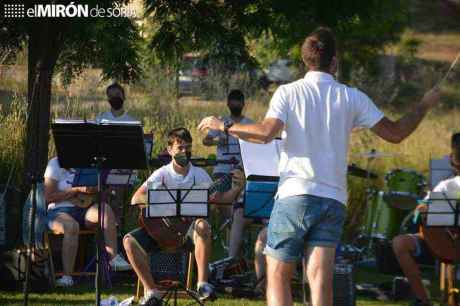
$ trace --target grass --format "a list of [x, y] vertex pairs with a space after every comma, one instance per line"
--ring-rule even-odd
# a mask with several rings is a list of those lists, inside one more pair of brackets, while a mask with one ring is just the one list
[[[92, 279], [88, 279], [72, 288], [66, 289], [54, 289], [44, 293], [34, 293], [30, 294], [30, 301], [29, 305], [33, 306], [80, 305], [93, 305], [95, 297], [94, 286], [92, 286]], [[112, 295], [120, 301], [135, 294], [135, 279], [129, 277], [130, 281], [119, 282], [112, 288], [102, 288], [102, 299], [105, 299]], [[355, 283], [389, 284], [395, 275], [375, 274], [375, 270], [368, 268], [359, 268], [354, 275]], [[224, 295], [220, 294], [218, 300], [206, 304], [210, 305], [241, 306], [249, 306], [266, 305], [265, 299], [249, 299], [235, 298], [228, 295]], [[408, 300], [390, 301], [380, 301], [372, 297], [361, 294], [357, 295], [357, 305], [367, 306], [376, 305], [407, 305]], [[4, 291], [0, 291], [0, 305], [22, 305], [23, 296], [21, 291], [8, 292]], [[431, 280], [431, 286], [430, 291], [435, 299], [438, 295], [437, 281], [432, 270], [429, 269], [424, 272], [424, 278]], [[296, 301], [295, 305], [302, 305], [301, 300], [301, 287], [294, 286], [293, 292], [296, 297]], [[179, 305], [185, 305], [190, 302], [187, 300], [181, 300]]]

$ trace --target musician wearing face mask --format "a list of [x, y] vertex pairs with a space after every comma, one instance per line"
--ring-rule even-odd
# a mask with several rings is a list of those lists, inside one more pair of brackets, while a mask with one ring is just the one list
[[[422, 214], [419, 212], [424, 212], [428, 209], [424, 203], [416, 208], [414, 222], [410, 225], [414, 228], [410, 228], [408, 232], [417, 232], [414, 234], [404, 234], [396, 236], [393, 240], [393, 249], [395, 254], [404, 273], [408, 280], [415, 298], [412, 305], [417, 306], [428, 306], [433, 305], [429, 299], [429, 294], [422, 281], [421, 273], [418, 264], [432, 263], [433, 259], [430, 249], [424, 236], [418, 229], [422, 221]], [[460, 133], [455, 133], [451, 139], [451, 147], [450, 162], [455, 174], [454, 176], [439, 182], [433, 190], [433, 192], [444, 192], [449, 199], [459, 198], [460, 193]]]
[[113, 121], [138, 121], [127, 113], [124, 108], [125, 94], [123, 87], [117, 83], [114, 83], [108, 86], [106, 90], [107, 100], [110, 105], [110, 111], [102, 112], [96, 117], [96, 121], [100, 122], [104, 120]]
[[[241, 163], [241, 159], [239, 143], [236, 138], [221, 131], [215, 130], [209, 130], [207, 135], [203, 140], [204, 146], [217, 146], [217, 160], [229, 160], [233, 158], [237, 160]], [[229, 254], [230, 257], [237, 257], [240, 253], [242, 242], [242, 235], [244, 228], [251, 222], [243, 217], [242, 210], [242, 201], [236, 200], [234, 204], [233, 210], [224, 208], [223, 211], [227, 217], [233, 216], [231, 231], [230, 235]], [[236, 89], [229, 92], [227, 99], [227, 106], [230, 112], [230, 116], [223, 117], [222, 120], [229, 126], [238, 123], [244, 124], [253, 123], [254, 121], [244, 116], [243, 111], [245, 104], [245, 96], [240, 90]], [[231, 164], [218, 163], [213, 170], [213, 178], [217, 179], [229, 173], [233, 169]]]
[[[237, 139], [218, 130], [209, 130], [207, 135], [203, 140], [203, 144], [206, 146], [217, 146], [217, 159], [222, 160], [229, 160], [233, 157], [241, 162], [239, 143]], [[243, 123], [241, 124], [253, 123], [253, 121], [243, 115], [243, 111], [245, 104], [245, 98], [243, 93], [239, 90], [233, 90], [228, 94], [227, 101], [227, 106], [230, 112], [230, 116], [226, 116], [221, 119], [229, 125], [236, 123]], [[218, 178], [229, 173], [232, 169], [232, 165], [228, 164], [219, 164], [214, 167], [213, 174], [214, 178]]]
[[[128, 258], [144, 287], [144, 297], [141, 301], [141, 305], [161, 305], [161, 297], [149, 266], [148, 254], [162, 250], [193, 249], [197, 264], [198, 276], [197, 290], [201, 300], [214, 298], [214, 287], [208, 283], [208, 264], [211, 252], [211, 227], [205, 219], [190, 220], [190, 218], [143, 218], [143, 226], [132, 231], [125, 236], [123, 242]], [[211, 179], [204, 169], [193, 166], [190, 160], [191, 154], [192, 138], [189, 131], [184, 128], [176, 128], [168, 133], [168, 143], [167, 150], [173, 159], [170, 163], [156, 170], [135, 193], [132, 199], [131, 204], [147, 203], [146, 195], [149, 189], [176, 189], [209, 188], [210, 201], [218, 203], [231, 203], [240, 193], [244, 185], [244, 176], [241, 171], [234, 170], [231, 177], [227, 177], [232, 181], [230, 190], [223, 192], [214, 192]]]

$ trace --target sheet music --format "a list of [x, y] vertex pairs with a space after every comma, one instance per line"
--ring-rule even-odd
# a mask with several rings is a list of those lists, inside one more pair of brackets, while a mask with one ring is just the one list
[[251, 175], [270, 176], [279, 176], [279, 164], [281, 148], [281, 140], [275, 139], [271, 142], [267, 144], [257, 144], [244, 141], [244, 140], [239, 139], [240, 144], [241, 156], [243, 161], [243, 165], [246, 177]]
[[176, 204], [172, 204], [167, 204], [155, 205], [157, 204], [152, 205], [152, 204], [147, 207], [146, 210], [145, 216], [148, 217], [172, 217], [177, 216], [176, 208]]
[[95, 120], [74, 119], [68, 119], [58, 118], [54, 120], [54, 123], [61, 124], [97, 124]]
[[116, 121], [104, 119], [99, 122], [95, 120], [89, 119], [91, 120], [81, 119], [70, 119], [58, 118], [54, 120], [54, 123], [61, 124], [84, 124], [105, 125], [123, 125], [138, 126], [142, 125], [140, 121]]
[[[170, 217], [177, 216], [177, 206], [176, 201], [177, 193], [177, 189], [170, 189], [169, 191], [164, 189], [149, 189], [149, 206], [146, 213], [146, 217]], [[181, 201], [179, 214], [182, 216], [207, 217], [208, 215], [208, 189], [195, 189], [189, 190], [185, 189], [181, 191]]]
[[134, 175], [132, 170], [124, 169], [113, 169], [108, 173], [105, 184], [110, 185], [127, 185], [131, 183], [132, 179], [131, 177]]
[[180, 206], [180, 212], [182, 216], [186, 216], [207, 217], [208, 215], [208, 189], [199, 189], [197, 190], [190, 190], [190, 192], [184, 191], [186, 195], [185, 195]]
[[117, 121], [105, 119], [102, 119], [99, 124], [102, 125], [137, 125], [141, 125], [141, 122], [139, 121]]
[[[455, 208], [456, 204], [456, 200], [452, 199], [446, 199], [446, 195], [441, 192], [431, 192], [429, 197], [429, 201], [427, 217], [427, 226], [455, 226], [455, 211], [451, 208]], [[458, 222], [460, 222], [460, 216], [458, 216]], [[453, 205], [453, 207], [450, 206]]]
[[431, 159], [430, 162], [430, 181], [431, 189], [432, 189], [437, 186], [439, 182], [453, 176], [454, 175], [454, 171], [450, 163], [450, 161], [449, 157], [443, 157], [445, 158], [437, 159]]

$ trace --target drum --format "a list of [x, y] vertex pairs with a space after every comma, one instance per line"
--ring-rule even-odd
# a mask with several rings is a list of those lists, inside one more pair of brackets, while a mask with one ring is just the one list
[[413, 210], [417, 205], [417, 200], [421, 197], [424, 187], [426, 184], [424, 177], [420, 174], [413, 170], [401, 169], [395, 169], [385, 175], [385, 179], [386, 191], [384, 195], [384, 200], [394, 208], [405, 210]]
[[404, 210], [398, 209], [394, 207], [384, 200], [384, 192], [379, 192], [376, 198], [376, 201], [374, 221], [372, 227], [371, 238], [390, 240], [399, 233], [400, 226], [404, 218], [408, 213]]

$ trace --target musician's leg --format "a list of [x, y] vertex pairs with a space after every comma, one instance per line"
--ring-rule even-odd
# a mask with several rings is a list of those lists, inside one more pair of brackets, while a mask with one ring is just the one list
[[423, 284], [420, 270], [413, 256], [419, 256], [420, 248], [420, 242], [416, 239], [422, 239], [419, 234], [409, 234], [405, 235], [399, 235], [393, 239], [393, 248], [394, 252], [405, 275], [408, 279], [410, 285], [415, 297], [423, 302], [429, 302], [429, 296], [427, 290]]
[[79, 223], [72, 218], [69, 214], [65, 213], [58, 213], [55, 218], [54, 218], [48, 222], [49, 227], [52, 232], [56, 234], [63, 234], [62, 253], [62, 257], [63, 269], [64, 275], [70, 276], [74, 269], [75, 260], [78, 248], [78, 243]]
[[306, 253], [306, 258], [307, 262], [306, 273], [310, 287], [311, 293], [311, 305], [315, 306], [324, 305], [332, 305], [333, 299], [333, 275], [335, 264], [335, 254], [336, 246], [331, 247], [315, 246], [307, 248]]
[[[124, 236], [123, 243], [128, 259], [130, 263], [143, 285], [145, 292], [154, 291], [156, 287], [151, 271], [147, 252], [144, 248], [148, 249], [152, 243], [150, 237], [147, 237], [147, 235], [143, 229], [136, 229]], [[148, 243], [143, 243], [144, 239], [146, 242], [148, 239]]]
[[[110, 258], [114, 258], [117, 254], [117, 237], [116, 226], [117, 226], [114, 213], [110, 206], [105, 203], [104, 204], [103, 228], [104, 238], [106, 250], [110, 257]], [[85, 215], [85, 226], [89, 228], [93, 228], [97, 226], [98, 218], [98, 205], [94, 204], [88, 209]]]
[[305, 205], [302, 205], [302, 197], [288, 197], [288, 198], [276, 200], [272, 212], [267, 231], [267, 242], [264, 251], [267, 263], [267, 304], [270, 306], [292, 306], [291, 280], [298, 260], [302, 258], [304, 245], [304, 231], [301, 225], [302, 221], [302, 217], [305, 213]]
[[244, 218], [244, 213], [243, 208], [238, 207], [234, 210], [232, 223], [231, 228], [229, 246], [229, 257], [237, 257], [241, 251], [241, 247], [243, 240], [243, 234], [244, 228], [252, 222], [250, 219]]
[[259, 233], [255, 244], [254, 255], [255, 255], [254, 262], [256, 276], [258, 283], [256, 288], [260, 291], [265, 291], [266, 279], [262, 279], [266, 277], [266, 259], [264, 253], [263, 255], [263, 250], [265, 247], [267, 239], [267, 229], [265, 226]]
[[193, 240], [195, 247], [195, 256], [197, 264], [198, 274], [198, 283], [204, 282], [208, 282], [208, 272], [209, 274], [208, 265], [209, 259], [211, 255], [211, 231], [209, 223], [203, 219], [197, 219], [193, 225]]

